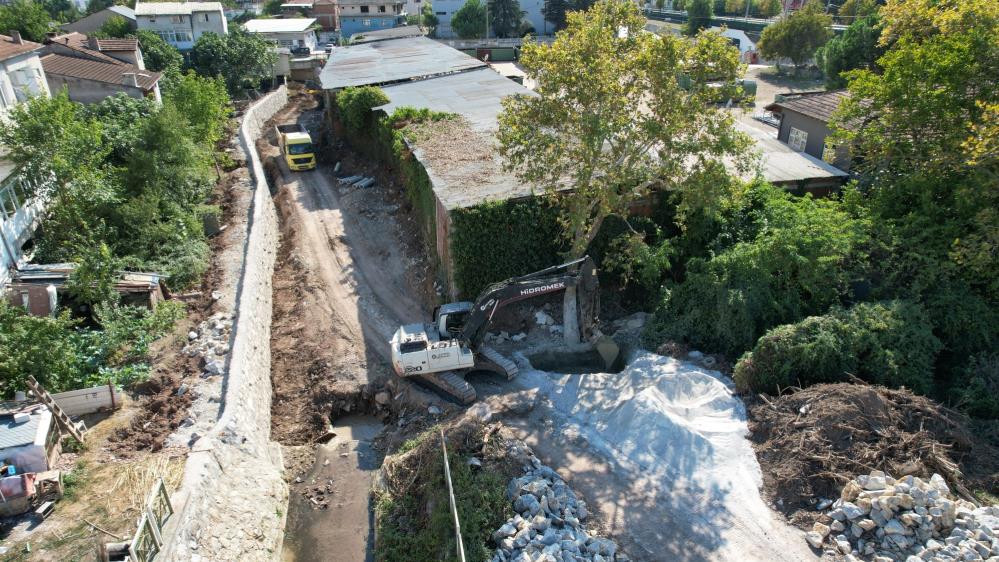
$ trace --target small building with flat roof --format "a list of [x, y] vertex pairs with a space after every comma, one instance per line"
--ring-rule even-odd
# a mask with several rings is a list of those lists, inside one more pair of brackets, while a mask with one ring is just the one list
[[59, 430], [49, 409], [44, 405], [29, 401], [0, 402], [0, 461], [13, 466], [17, 474], [48, 471], [60, 453]]
[[294, 49], [308, 48], [310, 53], [317, 50], [318, 42], [313, 28], [316, 24], [316, 18], [274, 18], [272, 19], [255, 19], [247, 21], [244, 25], [246, 31], [266, 39], [281, 48]]

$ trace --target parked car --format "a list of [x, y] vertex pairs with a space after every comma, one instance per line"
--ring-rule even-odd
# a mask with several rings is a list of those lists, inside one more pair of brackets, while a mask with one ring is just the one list
[[326, 54], [330, 54], [333, 50], [335, 45], [332, 43], [327, 43], [324, 48], [324, 50]]
[[297, 46], [290, 49], [291, 54], [299, 56], [307, 56], [311, 55], [311, 49], [306, 46]]

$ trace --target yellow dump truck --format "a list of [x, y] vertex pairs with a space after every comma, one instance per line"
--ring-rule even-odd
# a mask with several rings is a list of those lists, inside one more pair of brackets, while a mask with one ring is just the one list
[[290, 170], [295, 171], [313, 170], [316, 165], [316, 158], [311, 137], [303, 125], [295, 123], [277, 125], [276, 128], [280, 147], [285, 160]]

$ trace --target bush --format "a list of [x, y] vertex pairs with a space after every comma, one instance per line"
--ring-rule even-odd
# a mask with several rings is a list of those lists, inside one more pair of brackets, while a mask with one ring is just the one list
[[848, 294], [849, 283], [857, 276], [857, 263], [862, 260], [861, 250], [867, 239], [867, 220], [849, 215], [838, 201], [793, 196], [773, 186], [761, 184], [753, 187], [747, 200], [753, 203], [747, 213], [749, 220], [736, 225], [729, 224], [735, 238], [746, 237], [750, 239], [736, 242], [711, 258], [693, 258], [688, 261], [685, 280], [667, 288], [644, 334], [645, 344], [654, 350], [665, 338], [681, 341], [711, 352], [722, 352], [734, 358], [749, 349], [766, 330], [824, 312]]
[[103, 329], [95, 330], [79, 327], [66, 310], [55, 317], [34, 317], [0, 299], [0, 396], [11, 397], [14, 391], [26, 389], [25, 381], [30, 374], [51, 392], [60, 392], [110, 382], [120, 385], [126, 385], [143, 380], [148, 373], [147, 361], [150, 342], [167, 333], [184, 313], [184, 305], [172, 301], [161, 303], [154, 312], [137, 306], [101, 305], [95, 307], [97, 319]]
[[837, 308], [826, 315], [809, 317], [798, 323], [779, 326], [760, 338], [753, 350], [741, 358], [735, 368], [734, 378], [739, 391], [776, 392], [793, 384], [803, 387], [818, 383], [844, 381], [853, 375], [866, 381], [891, 387], [905, 387], [917, 393], [926, 394], [932, 390], [934, 362], [942, 344], [933, 334], [929, 317], [921, 305], [906, 301], [891, 301], [880, 303], [863, 303], [846, 310]]
[[349, 132], [353, 134], [361, 133], [371, 117], [371, 109], [388, 103], [389, 99], [380, 88], [372, 86], [364, 86], [362, 87], [349, 87], [344, 89], [336, 94], [336, 102], [340, 118]]
[[957, 404], [970, 415], [975, 417], [993, 419], [999, 418], [999, 352], [982, 353], [971, 358], [964, 371], [963, 383], [954, 392]]

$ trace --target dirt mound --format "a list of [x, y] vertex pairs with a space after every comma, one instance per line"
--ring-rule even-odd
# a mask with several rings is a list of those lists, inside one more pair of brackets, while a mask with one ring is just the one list
[[814, 505], [818, 498], [837, 498], [843, 484], [858, 475], [880, 469], [897, 478], [908, 474], [927, 478], [934, 473], [942, 474], [954, 490], [967, 498], [971, 495], [965, 486], [961, 462], [971, 457], [975, 444], [964, 417], [931, 400], [906, 391], [856, 384], [841, 383], [818, 385], [777, 398], [760, 398], [748, 403], [752, 436], [764, 477], [764, 488], [772, 501], [798, 524], [809, 524], [814, 517]]
[[178, 396], [177, 392], [184, 375], [171, 373], [155, 375], [144, 384], [143, 388], [152, 394], [142, 401], [141, 410], [133, 417], [127, 426], [116, 430], [110, 437], [108, 449], [118, 456], [127, 458], [137, 451], [157, 452], [162, 449], [168, 437], [181, 423], [187, 415], [192, 399], [190, 392]]

